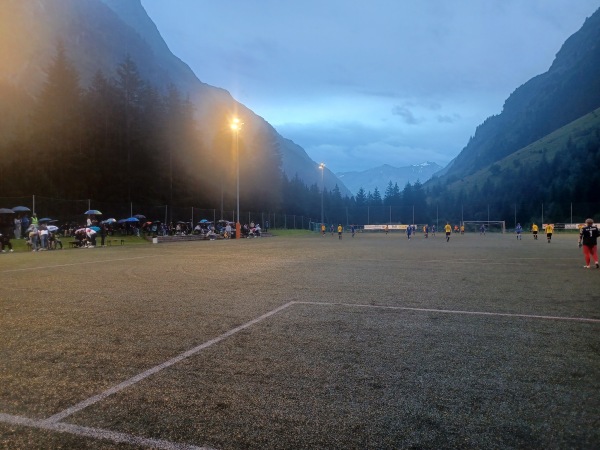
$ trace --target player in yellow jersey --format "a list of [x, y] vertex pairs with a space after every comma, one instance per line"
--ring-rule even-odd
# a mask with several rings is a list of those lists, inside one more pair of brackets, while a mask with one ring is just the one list
[[538, 236], [539, 226], [538, 228], [537, 224], [533, 223], [531, 229], [533, 234], [534, 240], [537, 240]]
[[547, 242], [550, 243], [551, 241], [552, 236], [554, 228], [553, 224], [547, 224], [545, 227], [546, 236], [547, 238]]
[[452, 226], [451, 226], [448, 221], [444, 228], [446, 233], [446, 241], [449, 242], [450, 237], [452, 230]]

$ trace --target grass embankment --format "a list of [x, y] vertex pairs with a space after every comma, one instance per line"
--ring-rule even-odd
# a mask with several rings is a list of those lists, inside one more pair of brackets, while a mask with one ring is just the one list
[[[108, 240], [118, 240], [123, 239], [125, 245], [134, 245], [147, 244], [152, 242], [147, 240], [143, 237], [114, 235], [106, 238]], [[28, 251], [27, 245], [25, 239], [11, 239], [11, 243], [15, 252], [24, 252]], [[61, 241], [63, 245], [63, 249], [70, 249], [69, 242], [76, 240], [70, 237], [61, 237]], [[100, 246], [100, 237], [97, 237], [97, 245]], [[120, 241], [119, 243], [116, 245], [120, 245]]]

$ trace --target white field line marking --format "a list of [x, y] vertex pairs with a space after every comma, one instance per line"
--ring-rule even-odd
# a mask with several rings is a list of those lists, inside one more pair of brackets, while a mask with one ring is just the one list
[[343, 303], [319, 302], [301, 301], [296, 301], [295, 304], [301, 304], [327, 306], [338, 306], [355, 307], [381, 309], [400, 310], [423, 312], [430, 312], [450, 314], [476, 315], [525, 318], [549, 320], [576, 321], [583, 322], [600, 323], [600, 319], [585, 318], [537, 315], [533, 315], [512, 313], [486, 312], [437, 309], [422, 308], [404, 307], [380, 305], [353, 304]]
[[124, 261], [140, 259], [151, 258], [157, 257], [162, 255], [148, 255], [146, 256], [142, 256], [126, 258], [122, 258], [106, 260], [98, 260], [82, 262], [55, 265], [34, 267], [17, 269], [12, 269], [0, 271], [0, 273], [7, 273], [25, 271], [33, 270], [50, 269], [56, 268], [76, 266], [90, 264], [104, 263], [120, 261]]
[[36, 420], [23, 417], [0, 413], [0, 422], [6, 423], [12, 425], [26, 426], [34, 428], [66, 433], [97, 439], [102, 439], [111, 441], [115, 443], [123, 443], [133, 445], [140, 445], [155, 449], [176, 450], [213, 450], [209, 447], [201, 447], [158, 439], [146, 438], [125, 433], [96, 428], [84, 427], [72, 424], [58, 423], [48, 423], [42, 420]]
[[148, 377], [185, 359], [237, 333], [266, 319], [291, 306], [294, 302], [289, 302], [248, 322], [230, 330], [223, 334], [183, 353], [163, 363], [149, 369], [101, 393], [89, 398], [46, 419], [42, 422], [49, 424], [56, 423], [73, 414], [143, 380]]

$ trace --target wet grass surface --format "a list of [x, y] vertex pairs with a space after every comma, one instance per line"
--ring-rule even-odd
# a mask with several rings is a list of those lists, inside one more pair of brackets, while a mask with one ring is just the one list
[[[585, 270], [575, 237], [556, 235], [551, 242], [514, 239], [514, 235], [462, 236], [405, 239], [402, 235], [365, 234], [339, 239], [314, 235], [233, 241], [211, 241], [3, 255], [0, 264], [0, 413], [42, 420], [289, 302], [299, 302], [129, 387], [64, 419], [66, 423], [181, 443], [223, 448], [594, 448], [600, 446], [600, 323], [513, 316], [522, 315], [600, 319], [600, 270]], [[0, 448], [139, 448], [128, 445], [0, 422]], [[492, 313], [487, 315], [459, 314], [455, 311]]]

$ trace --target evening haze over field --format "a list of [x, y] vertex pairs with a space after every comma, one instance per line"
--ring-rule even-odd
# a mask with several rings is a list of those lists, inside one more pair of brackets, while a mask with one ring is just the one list
[[331, 0], [326, 1], [308, 0], [296, 2], [262, 1], [201, 2], [194, 0], [142, 0], [143, 5], [173, 52], [191, 67], [201, 81], [229, 90], [235, 98], [266, 119], [282, 134], [304, 147], [312, 160], [325, 162], [335, 172], [367, 169], [387, 163], [398, 167], [430, 160], [444, 166], [465, 146], [479, 124], [488, 117], [500, 113], [505, 99], [519, 86], [531, 78], [546, 71], [563, 43], [598, 7], [597, 0], [565, 0], [448, 2], [440, 0], [405, 2], [382, 0], [371, 2]]

